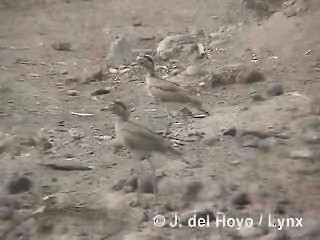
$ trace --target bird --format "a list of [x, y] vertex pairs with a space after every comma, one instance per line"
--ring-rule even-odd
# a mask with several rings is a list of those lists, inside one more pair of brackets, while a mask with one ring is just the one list
[[[208, 115], [211, 115], [207, 110], [203, 108], [201, 101], [195, 97], [189, 96], [185, 89], [178, 84], [174, 82], [168, 81], [159, 77], [155, 70], [155, 66], [154, 61], [151, 56], [147, 55], [139, 55], [136, 60], [138, 64], [146, 69], [147, 73], [145, 77], [147, 94], [154, 99], [159, 102], [164, 103], [189, 104], [200, 111]], [[166, 104], [166, 111], [168, 115], [168, 120], [167, 125], [163, 134], [163, 136], [167, 135], [168, 130], [172, 123], [172, 116], [171, 112], [167, 108], [168, 104]]]
[[[140, 167], [139, 170], [141, 176], [142, 172], [141, 165], [139, 164], [141, 160], [147, 159], [150, 163], [153, 177], [153, 183], [155, 198], [155, 204], [157, 205], [158, 200], [156, 178], [156, 169], [154, 161], [149, 157], [153, 153], [158, 153], [166, 155], [170, 155], [178, 156], [180, 159], [185, 160], [181, 152], [172, 147], [168, 139], [163, 138], [162, 136], [155, 133], [143, 126], [130, 120], [130, 114], [128, 110], [126, 105], [121, 101], [116, 100], [111, 102], [108, 107], [109, 111], [116, 115], [115, 128], [116, 137], [113, 144], [116, 147], [122, 146], [127, 148], [131, 152], [132, 156], [138, 163]], [[137, 203], [138, 205], [140, 201], [141, 183], [138, 177]]]

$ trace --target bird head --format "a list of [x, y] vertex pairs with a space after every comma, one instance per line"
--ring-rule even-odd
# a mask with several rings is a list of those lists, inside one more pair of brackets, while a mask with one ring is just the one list
[[154, 61], [151, 56], [147, 55], [140, 55], [142, 56], [138, 56], [136, 60], [138, 64], [139, 64], [148, 70], [154, 70]]
[[110, 111], [120, 117], [125, 119], [126, 121], [129, 117], [129, 113], [126, 106], [123, 102], [119, 101], [112, 101], [109, 105], [108, 107], [109, 111]]

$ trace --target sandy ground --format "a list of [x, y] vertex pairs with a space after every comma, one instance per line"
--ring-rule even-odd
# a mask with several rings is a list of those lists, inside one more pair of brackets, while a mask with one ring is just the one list
[[[236, 239], [319, 239], [320, 189], [319, 173], [320, 169], [320, 118], [316, 111], [320, 89], [320, 60], [319, 21], [320, 5], [317, 0], [302, 1], [302, 10], [288, 18], [280, 9], [268, 18], [257, 21], [238, 1], [173, 1], [137, 0], [115, 1], [58, 1], [18, 1], [17, 6], [7, 1], [0, 2], [0, 176], [1, 187], [0, 210], [0, 239]], [[132, 120], [158, 131], [163, 130], [167, 121], [164, 108], [148, 97], [144, 88], [144, 71], [132, 65], [110, 72], [106, 59], [110, 44], [118, 36], [128, 36], [134, 50], [155, 52], [158, 43], [167, 35], [196, 33], [204, 30], [197, 38], [208, 50], [215, 32], [221, 33], [226, 37], [206, 53], [206, 57], [195, 62], [185, 57], [176, 62], [157, 61], [158, 70], [163, 77], [171, 77], [176, 73], [175, 80], [198, 95], [212, 115], [205, 118], [187, 117], [176, 108], [175, 123], [171, 130], [171, 140], [187, 157], [190, 163], [186, 164], [172, 157], [154, 156], [159, 176], [160, 207], [152, 206], [154, 194], [143, 194], [144, 204], [137, 208], [130, 204], [135, 197], [134, 189], [127, 186], [119, 190], [116, 186], [133, 175], [132, 170], [137, 166], [126, 149], [114, 154], [110, 142], [114, 135], [114, 116], [104, 109], [113, 99], [120, 99], [130, 107]], [[263, 214], [278, 214], [282, 217], [303, 218], [303, 227], [289, 227], [283, 232], [270, 227], [257, 226], [250, 228], [216, 228], [214, 220], [211, 227], [203, 229], [155, 227], [152, 220], [157, 212], [169, 217], [175, 212], [181, 213], [209, 208], [214, 214], [225, 209], [227, 216], [245, 216], [255, 218]], [[256, 68], [264, 74], [265, 81], [245, 84], [238, 83], [212, 88], [210, 74], [223, 67], [238, 64]], [[32, 180], [32, 186], [27, 192], [7, 193], [14, 173]], [[92, 166], [92, 169], [67, 171], [51, 168], [42, 164], [52, 164]], [[185, 73], [189, 65], [201, 65], [205, 73], [187, 77]], [[270, 97], [266, 92], [276, 84], [283, 85], [284, 94]], [[71, 44], [71, 51], [56, 51], [51, 45], [66, 41]], [[97, 73], [101, 68], [103, 77], [83, 84], [87, 77]], [[102, 88], [110, 88], [110, 93], [92, 97], [92, 92]], [[226, 129], [237, 128], [236, 136], [223, 135]], [[40, 206], [46, 206], [44, 213], [32, 214]], [[259, 95], [263, 100], [254, 102], [252, 94]], [[71, 113], [91, 113], [93, 116], [79, 116]], [[145, 171], [149, 171], [148, 162], [141, 162]], [[257, 143], [245, 148], [245, 140]], [[244, 134], [253, 130], [261, 134]], [[240, 210], [238, 204], [247, 197]], [[253, 53], [257, 58], [257, 62], [252, 62]]]

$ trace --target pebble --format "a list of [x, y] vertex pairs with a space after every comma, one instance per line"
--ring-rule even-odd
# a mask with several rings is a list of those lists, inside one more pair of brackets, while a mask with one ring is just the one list
[[57, 51], [71, 51], [71, 44], [68, 42], [59, 42], [61, 43], [56, 43], [52, 44], [52, 48]]
[[28, 191], [32, 188], [33, 184], [31, 180], [28, 178], [24, 176], [14, 175], [10, 180], [6, 187], [7, 190], [9, 194], [17, 194]]
[[280, 84], [276, 84], [274, 85], [270, 88], [267, 90], [267, 94], [270, 96], [279, 96], [283, 94], [284, 93], [284, 89], [282, 85]]
[[244, 206], [250, 204], [251, 202], [247, 193], [239, 193], [232, 198], [232, 203], [236, 208], [237, 209], [242, 209], [243, 207]]
[[67, 90], [66, 93], [68, 96], [78, 96], [80, 92], [77, 90], [69, 89], [71, 90]]
[[293, 150], [290, 154], [291, 158], [296, 159], [312, 159], [314, 156], [314, 154], [310, 149], [306, 148], [305, 149]]
[[99, 89], [91, 93], [91, 96], [95, 96], [102, 95], [110, 93], [110, 89], [108, 88], [102, 88], [104, 89]]
[[237, 132], [237, 131], [236, 127], [232, 127], [226, 130], [224, 130], [222, 134], [226, 136], [230, 136], [235, 137]]
[[85, 137], [85, 134], [79, 130], [75, 128], [72, 128], [68, 130], [68, 132], [72, 139], [75, 141], [79, 140]]

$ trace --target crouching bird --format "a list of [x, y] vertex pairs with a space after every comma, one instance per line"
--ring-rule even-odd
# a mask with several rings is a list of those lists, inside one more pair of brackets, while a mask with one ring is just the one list
[[[116, 147], [123, 146], [127, 148], [131, 153], [133, 158], [137, 161], [140, 166], [140, 161], [147, 158], [151, 166], [153, 178], [153, 183], [155, 198], [155, 204], [157, 205], [158, 200], [158, 196], [156, 174], [156, 169], [154, 161], [150, 157], [150, 153], [158, 153], [166, 155], [173, 155], [177, 156], [184, 161], [186, 161], [183, 157], [181, 152], [177, 150], [172, 147], [170, 141], [153, 132], [147, 128], [134, 122], [130, 121], [130, 114], [126, 106], [123, 102], [119, 101], [112, 101], [108, 107], [109, 110], [117, 116], [115, 123], [116, 138], [113, 144]], [[140, 177], [138, 179], [137, 200], [138, 205], [140, 201], [141, 186]], [[139, 172], [141, 177], [142, 171], [141, 166], [139, 167]]]

